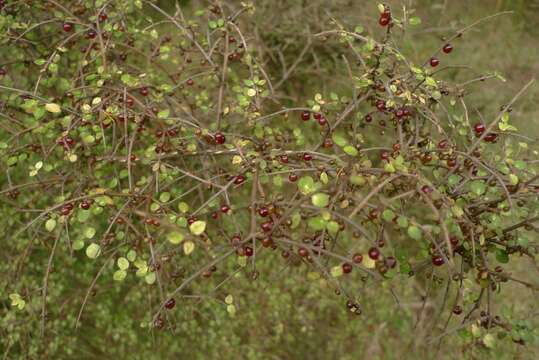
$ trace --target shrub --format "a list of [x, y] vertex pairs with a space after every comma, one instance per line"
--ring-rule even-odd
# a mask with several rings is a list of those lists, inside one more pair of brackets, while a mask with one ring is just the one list
[[[62, 2], [3, 1], [1, 17], [2, 39], [0, 91], [3, 118], [0, 133], [0, 149], [5, 240], [2, 287], [8, 291], [11, 307], [5, 306], [2, 338], [6, 352], [33, 358], [42, 352], [67, 356], [77, 353], [76, 339], [67, 335], [72, 327], [88, 324], [114, 330], [117, 337], [130, 338], [134, 327], [185, 332], [202, 331], [174, 318], [180, 301], [196, 297], [195, 313], [211, 312], [216, 303], [233, 317], [239, 310], [232, 293], [237, 273], [245, 273], [252, 281], [282, 265], [302, 265], [311, 271], [294, 281], [324, 281], [354, 315], [363, 313], [362, 289], [417, 281], [425, 285], [423, 303], [443, 297], [432, 314], [435, 331], [427, 337], [429, 344], [461, 330], [464, 343], [489, 349], [499, 341], [533, 342], [537, 334], [531, 326], [498, 309], [508, 301], [498, 294], [508, 281], [536, 291], [537, 285], [514, 276], [509, 269], [522, 259], [537, 260], [536, 233], [538, 180], [531, 142], [512, 125], [511, 110], [532, 81], [505, 104], [487, 104], [496, 111], [486, 116], [466, 101], [470, 86], [481, 81], [504, 81], [500, 74], [485, 74], [456, 84], [442, 77], [464, 34], [492, 16], [465, 27], [439, 44], [430, 58], [413, 61], [399, 51], [399, 35], [421, 21], [410, 12], [379, 5], [378, 29], [350, 28], [333, 19], [325, 31], [310, 34], [305, 49], [316, 45], [324, 61], [336, 57], [347, 80], [345, 87], [305, 90], [293, 75], [301, 70], [302, 52], [293, 54], [292, 63], [280, 74], [274, 58], [264, 58], [264, 42], [279, 42], [268, 34], [263, 40], [251, 32], [250, 16], [256, 11], [253, 3], [213, 4], [186, 14], [180, 6], [164, 9], [151, 1], [134, 0]], [[140, 315], [131, 318], [117, 303], [128, 296]], [[102, 345], [85, 349], [95, 355], [104, 350]], [[41, 335], [51, 340], [47, 346], [35, 340]], [[303, 103], [294, 100], [308, 94], [310, 98]], [[188, 351], [178, 346], [169, 351]]]

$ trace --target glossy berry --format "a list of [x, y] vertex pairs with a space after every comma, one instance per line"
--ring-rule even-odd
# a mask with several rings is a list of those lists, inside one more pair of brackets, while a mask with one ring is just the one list
[[343, 263], [342, 266], [343, 273], [346, 274], [350, 273], [353, 269], [353, 266], [349, 263]]
[[396, 267], [397, 263], [396, 257], [390, 256], [388, 258], [387, 256], [385, 263], [388, 268], [392, 269]]
[[493, 143], [497, 142], [498, 136], [497, 134], [493, 133], [489, 133], [484, 137], [484, 141], [491, 143]]
[[450, 145], [448, 141], [448, 140], [443, 139], [445, 140], [441, 140], [438, 144], [438, 148], [443, 150], [448, 149]]
[[74, 26], [70, 23], [64, 23], [63, 25], [63, 29], [65, 32], [69, 32], [72, 31], [73, 27]]
[[368, 123], [371, 123], [372, 121], [373, 120], [371, 115], [367, 114], [364, 118], [364, 121]]
[[0, 76], [4, 76], [8, 73], [7, 72], [5, 69], [1, 68], [0, 69]]
[[363, 256], [361, 254], [357, 253], [352, 256], [352, 261], [357, 264], [361, 263], [363, 259]]
[[318, 119], [317, 120], [320, 126], [325, 126], [327, 124], [327, 120], [326, 118], [322, 116], [323, 117], [321, 117]]
[[451, 168], [455, 167], [457, 164], [457, 160], [453, 158], [449, 159], [448, 158], [447, 163], [446, 161], [448, 167]]
[[269, 211], [267, 207], [261, 207], [260, 209], [259, 207], [258, 214], [262, 217], [267, 217], [269, 215]]
[[89, 39], [96, 39], [94, 38], [98, 35], [97, 34], [94, 30], [89, 30], [88, 32], [87, 30], [86, 37]]
[[485, 125], [481, 123], [478, 123], [474, 125], [474, 130], [476, 134], [478, 137], [482, 135], [486, 129]]
[[390, 18], [385, 16], [381, 16], [379, 19], [379, 25], [383, 26], [387, 26], [389, 24], [390, 20]]
[[301, 113], [301, 117], [303, 121], [307, 121], [310, 120], [311, 114], [309, 111], [304, 111]]
[[295, 174], [290, 174], [288, 178], [290, 182], [294, 182], [298, 180], [298, 176]]
[[369, 249], [368, 253], [369, 257], [373, 260], [377, 260], [379, 258], [380, 254], [379, 248], [373, 247]]
[[305, 248], [302, 247], [298, 249], [298, 255], [301, 257], [307, 257], [309, 255], [309, 251]]
[[225, 205], [221, 205], [220, 210], [221, 212], [226, 214], [227, 213], [230, 211], [230, 207], [228, 205], [224, 204]]
[[457, 305], [453, 308], [453, 312], [455, 315], [459, 315], [462, 314], [463, 310], [462, 310], [461, 306]]
[[380, 158], [383, 160], [387, 161], [389, 158], [389, 152], [385, 151], [382, 151], [380, 155]]
[[380, 111], [385, 111], [386, 109], [386, 104], [384, 100], [378, 100], [376, 103], [376, 108]]
[[148, 88], [144, 87], [140, 89], [139, 92], [142, 96], [148, 96], [149, 92]]
[[214, 137], [216, 144], [222, 145], [223, 144], [226, 142], [226, 137], [220, 132], [219, 132], [215, 134]]
[[272, 230], [273, 226], [273, 222], [272, 221], [268, 221], [261, 224], [261, 229], [265, 232], [270, 232]]
[[310, 161], [314, 158], [313, 157], [312, 155], [308, 153], [304, 153], [303, 156], [303, 160], [306, 161]]
[[238, 185], [242, 184], [245, 180], [245, 176], [241, 175], [240, 175], [236, 176], [236, 177], [234, 181], [234, 184]]
[[244, 252], [245, 256], [249, 257], [253, 256], [254, 252], [253, 248], [249, 246], [245, 246], [244, 248]]
[[170, 309], [169, 310], [174, 308], [176, 303], [174, 298], [171, 298], [167, 300], [164, 305], [166, 309]]
[[453, 46], [452, 45], [448, 43], [449, 44], [444, 45], [442, 49], [444, 53], [449, 54], [453, 50]]
[[431, 67], [435, 67], [439, 65], [440, 61], [437, 58], [433, 57], [430, 59], [430, 63]]
[[192, 79], [188, 79], [186, 82], [187, 85], [190, 86], [194, 85], [194, 81]]
[[434, 266], [439, 266], [443, 265], [445, 261], [444, 260], [442, 256], [437, 255], [432, 257], [432, 262]]
[[422, 186], [421, 190], [423, 193], [428, 195], [428, 194], [432, 193], [432, 188], [430, 186], [426, 185]]
[[89, 202], [85, 200], [83, 200], [80, 205], [81, 208], [85, 210], [88, 210], [90, 207], [91, 206]]

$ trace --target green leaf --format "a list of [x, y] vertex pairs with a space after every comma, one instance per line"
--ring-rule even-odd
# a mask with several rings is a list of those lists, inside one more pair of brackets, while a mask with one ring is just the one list
[[161, 203], [165, 203], [169, 201], [171, 197], [171, 194], [168, 192], [164, 192], [160, 194], [159, 200]]
[[509, 256], [507, 252], [505, 250], [501, 249], [497, 249], [496, 252], [496, 260], [501, 263], [505, 263], [504, 264], [509, 262]]
[[137, 257], [137, 253], [133, 250], [129, 250], [126, 256], [129, 261], [131, 262], [135, 261], [136, 257]]
[[340, 147], [343, 147], [347, 145], [348, 143], [348, 142], [342, 135], [335, 133], [332, 135], [332, 139], [335, 144]]
[[189, 228], [190, 232], [195, 235], [199, 235], [203, 233], [205, 231], [206, 227], [206, 222], [204, 221], [199, 220], [194, 222], [189, 226]]
[[146, 274], [145, 278], [145, 282], [149, 285], [150, 285], [154, 284], [156, 280], [156, 276], [155, 272], [151, 272], [151, 273]]
[[307, 195], [315, 191], [316, 190], [315, 183], [312, 177], [308, 176], [306, 176], [301, 178], [298, 182], [298, 188], [301, 193], [305, 195]]
[[94, 237], [96, 232], [95, 228], [91, 227], [87, 227], [84, 231], [84, 234], [87, 239], [90, 239]]
[[56, 220], [51, 218], [52, 219], [48, 219], [45, 224], [45, 227], [48, 232], [52, 232], [56, 226]]
[[383, 211], [382, 216], [385, 221], [390, 222], [392, 221], [395, 216], [395, 214], [392, 210], [388, 209], [387, 209]]
[[72, 245], [73, 250], [78, 251], [76, 250], [81, 250], [84, 246], [84, 241], [79, 239], [78, 239], [74, 241]]
[[487, 348], [492, 348], [494, 347], [496, 342], [496, 338], [492, 334], [488, 333], [483, 338], [483, 342]]
[[119, 257], [117, 261], [117, 266], [118, 264], [119, 269], [124, 270], [128, 269], [130, 264], [129, 265], [129, 261], [124, 257]]
[[348, 145], [344, 147], [343, 150], [345, 153], [351, 156], [357, 156], [359, 152], [354, 146]]
[[409, 223], [407, 218], [402, 216], [399, 216], [397, 219], [397, 223], [399, 227], [404, 228], [408, 227], [408, 225]]
[[409, 20], [409, 24], [413, 26], [416, 26], [421, 24], [422, 22], [422, 20], [418, 17], [411, 17]]
[[167, 239], [170, 243], [174, 244], [178, 244], [182, 242], [184, 240], [184, 236], [183, 233], [179, 232], [173, 232], [168, 234]]
[[185, 241], [183, 245], [183, 250], [185, 255], [189, 255], [194, 251], [195, 247], [195, 243], [191, 241]]
[[127, 274], [127, 273], [125, 270], [121, 269], [116, 271], [115, 271], [113, 275], [113, 280], [116, 281], [122, 281], [126, 278]]
[[61, 112], [61, 108], [58, 104], [52, 103], [48, 103], [45, 105], [45, 109], [49, 112], [54, 113], [59, 113]]
[[315, 216], [317, 217], [313, 217], [308, 220], [308, 226], [312, 229], [316, 231], [318, 231], [323, 230], [326, 225], [326, 221], [321, 217], [319, 216]]
[[169, 109], [167, 109], [159, 111], [157, 115], [159, 119], [164, 119], [169, 117], [170, 111]]
[[330, 221], [326, 223], [326, 228], [330, 234], [334, 235], [335, 234], [340, 230], [340, 226], [338, 222], [334, 221]]
[[474, 181], [470, 183], [470, 188], [472, 192], [479, 196], [483, 194], [486, 190], [486, 186], [484, 182], [480, 181]]
[[314, 205], [318, 207], [326, 207], [329, 203], [329, 195], [328, 195], [324, 193], [317, 193], [313, 195], [312, 195], [311, 199], [313, 204]]
[[420, 240], [422, 237], [422, 232], [420, 228], [414, 225], [410, 225], [412, 226], [409, 226], [407, 232], [410, 237], [415, 240]]
[[95, 243], [91, 243], [86, 249], [86, 254], [89, 258], [94, 259], [95, 259], [99, 256], [101, 252], [101, 246]]

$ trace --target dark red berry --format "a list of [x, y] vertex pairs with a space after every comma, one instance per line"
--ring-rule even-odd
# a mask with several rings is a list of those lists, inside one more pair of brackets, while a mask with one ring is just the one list
[[214, 135], [215, 142], [220, 145], [224, 144], [226, 140], [226, 137], [220, 132], [219, 132]]
[[391, 256], [387, 257], [385, 262], [387, 267], [391, 269], [395, 268], [397, 264], [397, 261], [395, 257]]
[[310, 161], [314, 158], [313, 157], [312, 155], [308, 153], [304, 153], [303, 156], [303, 160], [306, 161]]
[[368, 123], [372, 122], [372, 116], [368, 114], [364, 117], [364, 121]]
[[453, 158], [449, 159], [448, 158], [447, 163], [446, 161], [448, 167], [452, 168], [456, 166], [457, 164], [457, 160]]
[[261, 229], [265, 232], [270, 232], [272, 230], [273, 226], [273, 222], [272, 221], [268, 221], [261, 224]]
[[382, 26], [387, 26], [389, 24], [390, 20], [390, 18], [386, 16], [381, 16], [379, 19], [379, 24]]
[[194, 85], [194, 81], [192, 79], [188, 79], [186, 82], [187, 85], [190, 86]]
[[93, 30], [89, 30], [88, 32], [87, 30], [86, 37], [89, 39], [94, 39], [97, 35], [97, 33]]
[[478, 123], [474, 125], [474, 130], [476, 134], [478, 137], [482, 135], [486, 129], [485, 125], [481, 123]]
[[309, 255], [309, 251], [305, 248], [302, 247], [298, 249], [298, 255], [302, 257], [307, 257]]
[[80, 205], [81, 208], [85, 210], [88, 210], [90, 207], [91, 206], [89, 202], [85, 200], [83, 200]]
[[301, 117], [303, 121], [307, 121], [310, 120], [311, 114], [309, 111], [304, 111], [301, 113]]
[[381, 159], [387, 161], [389, 159], [389, 155], [388, 151], [382, 151], [380, 155]]
[[437, 255], [432, 257], [432, 262], [434, 266], [439, 266], [443, 265], [445, 261], [444, 260], [442, 256]]
[[459, 315], [462, 314], [463, 310], [462, 310], [461, 306], [457, 305], [453, 308], [453, 312], [455, 315]]
[[226, 214], [227, 213], [230, 211], [230, 207], [228, 205], [224, 204], [225, 205], [221, 205], [220, 210], [221, 212]]
[[326, 118], [322, 116], [323, 117], [321, 117], [318, 119], [317, 120], [320, 126], [325, 126], [327, 124], [327, 120]]
[[288, 178], [290, 182], [294, 182], [297, 181], [298, 177], [296, 174], [290, 174]]
[[73, 25], [70, 23], [64, 23], [63, 25], [63, 29], [65, 32], [69, 32], [73, 29]]
[[386, 109], [386, 105], [385, 101], [380, 99], [376, 103], [376, 108], [380, 111], [385, 111]]
[[245, 256], [249, 257], [253, 256], [254, 252], [253, 248], [249, 246], [245, 246], [244, 248], [244, 252]]
[[148, 88], [144, 87], [140, 89], [139, 92], [142, 96], [148, 96], [149, 92]]
[[430, 63], [431, 67], [435, 67], [439, 65], [440, 61], [437, 58], [433, 57], [430, 59]]
[[240, 175], [236, 176], [236, 177], [234, 181], [234, 184], [238, 185], [243, 183], [245, 180], [245, 176], [241, 175]]
[[260, 207], [258, 211], [259, 215], [263, 217], [267, 217], [269, 215], [269, 211], [268, 208], [264, 207]]
[[358, 264], [362, 262], [363, 258], [362, 254], [357, 253], [353, 255], [352, 260], [354, 263]]
[[449, 144], [448, 140], [444, 140], [446, 139], [442, 140], [438, 143], [438, 148], [444, 150], [444, 149], [448, 149], [450, 144]]
[[168, 299], [165, 303], [165, 305], [164, 305], [166, 309], [170, 309], [169, 310], [174, 308], [176, 303], [174, 298], [172, 298]]
[[442, 49], [444, 53], [449, 54], [453, 50], [453, 46], [452, 45], [448, 43], [449, 44], [444, 45]]
[[433, 192], [431, 191], [433, 191], [431, 187], [427, 185], [423, 185], [425, 186], [422, 186], [421, 191], [426, 194], [428, 195], [429, 194]]
[[283, 163], [288, 163], [289, 161], [289, 159], [287, 155], [285, 154], [280, 156], [280, 161]]
[[493, 143], [497, 142], [498, 136], [497, 134], [493, 133], [489, 133], [484, 137], [484, 141], [491, 143]]
[[373, 247], [369, 249], [368, 253], [369, 257], [373, 260], [377, 260], [379, 258], [380, 254], [379, 248]]
[[353, 266], [349, 263], [343, 263], [342, 266], [343, 273], [346, 274], [350, 273], [353, 269]]

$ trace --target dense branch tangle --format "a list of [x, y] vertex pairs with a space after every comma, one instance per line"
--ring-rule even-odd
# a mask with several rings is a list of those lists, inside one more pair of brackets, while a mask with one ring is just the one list
[[[456, 283], [455, 300], [444, 299], [452, 308], [466, 307], [467, 319], [478, 319], [487, 330], [502, 323], [490, 303], [502, 283], [513, 280], [534, 290], [538, 285], [514, 278], [495, 263], [513, 261], [519, 252], [534, 260], [538, 244], [527, 240], [527, 232], [535, 232], [537, 191], [536, 170], [528, 160], [531, 149], [510, 139], [510, 106], [503, 106], [492, 122], [473, 121], [467, 112], [464, 88], [446, 83], [430, 68], [438, 65], [433, 59], [420, 66], [401, 55], [392, 37], [402, 24], [398, 15], [384, 9], [380, 19], [389, 19], [383, 35], [353, 32], [336, 23], [337, 29], [320, 29], [283, 75], [258, 56], [257, 45], [246, 32], [252, 7], [212, 2], [199, 18], [187, 19], [179, 5], [173, 14], [146, 0], [141, 8], [127, 1], [109, 1], [101, 9], [66, 8], [53, 1], [45, 1], [32, 10], [39, 15], [32, 29], [24, 32], [11, 27], [7, 45], [31, 59], [31, 63], [10, 64], [0, 86], [2, 124], [0, 132], [3, 207], [21, 210], [7, 232], [12, 240], [25, 234], [27, 252], [10, 252], [11, 261], [27, 262], [30, 254], [43, 248], [50, 252], [43, 280], [42, 334], [46, 335], [47, 290], [54, 286], [49, 274], [58, 253], [68, 253], [79, 261], [96, 263], [75, 321], [83, 323], [90, 296], [97, 282], [126, 281], [135, 289], [146, 281], [157, 300], [149, 310], [154, 328], [174, 322], [168, 311], [181, 296], [212, 296], [240, 270], [255, 280], [271, 263], [299, 261], [322, 274], [355, 313], [361, 313], [360, 293], [346, 277], [357, 277], [368, 284], [413, 276]], [[315, 92], [307, 103], [294, 103], [284, 86], [292, 73], [313, 49], [310, 42], [317, 48], [338, 45], [350, 76], [347, 88], [325, 94]], [[144, 31], [135, 32], [135, 18], [146, 11]], [[52, 40], [57, 50], [44, 49], [35, 44]], [[53, 6], [65, 16], [60, 20], [47, 11]], [[44, 238], [38, 245], [31, 242], [32, 232]], [[450, 322], [436, 323], [442, 335]], [[30, 9], [20, 3], [19, 13]], [[459, 35], [451, 38], [458, 47]], [[107, 264], [115, 259], [113, 271]]]

